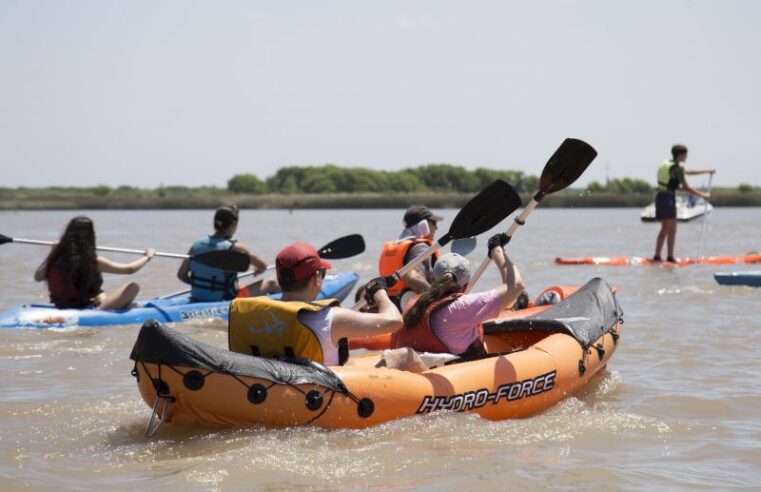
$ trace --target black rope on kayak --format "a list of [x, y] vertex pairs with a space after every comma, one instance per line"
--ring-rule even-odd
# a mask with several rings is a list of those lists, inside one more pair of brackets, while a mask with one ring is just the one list
[[314, 423], [314, 422], [325, 414], [333, 401], [334, 397], [336, 393], [334, 390], [331, 390], [331, 394], [329, 399], [327, 403], [323, 408], [322, 411], [306, 423], [308, 425]]
[[593, 347], [597, 350], [598, 357], [601, 362], [603, 358], [605, 353], [604, 345], [602, 344], [598, 344]]

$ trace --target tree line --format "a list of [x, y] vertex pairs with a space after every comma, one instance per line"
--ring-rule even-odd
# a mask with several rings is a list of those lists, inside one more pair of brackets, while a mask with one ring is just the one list
[[382, 193], [387, 192], [402, 193], [425, 192], [477, 192], [496, 179], [503, 179], [521, 191], [532, 192], [538, 189], [539, 179], [535, 176], [529, 176], [519, 171], [479, 168], [471, 171], [459, 166], [447, 164], [432, 164], [396, 171], [381, 171], [357, 167], [346, 168], [329, 164], [321, 166], [290, 166], [279, 169], [274, 175], [263, 180], [252, 174], [239, 174], [232, 177], [227, 184], [228, 190], [233, 193], [248, 194], [265, 194], [270, 193], [287, 194], [358, 193]]
[[[483, 168], [468, 170], [463, 167], [449, 164], [431, 164], [395, 171], [381, 171], [358, 167], [343, 167], [330, 164], [321, 166], [290, 166], [279, 169], [274, 175], [263, 180], [252, 174], [239, 174], [232, 177], [227, 184], [228, 191], [239, 194], [269, 194], [377, 193], [450, 192], [470, 193], [479, 191], [496, 179], [503, 179], [515, 187], [519, 192], [532, 193], [538, 190], [539, 178], [516, 170], [498, 170]], [[589, 192], [620, 193], [624, 194], [651, 193], [656, 189], [646, 180], [628, 178], [616, 178], [603, 183], [594, 180], [585, 189]], [[747, 185], [741, 185], [740, 190], [752, 188]]]

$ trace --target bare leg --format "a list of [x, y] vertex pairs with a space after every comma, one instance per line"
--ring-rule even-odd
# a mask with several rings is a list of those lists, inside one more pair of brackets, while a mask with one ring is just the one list
[[281, 289], [275, 278], [268, 278], [253, 283], [246, 286], [250, 297], [254, 297], [268, 294], [277, 293], [281, 292]]
[[676, 219], [670, 219], [665, 221], [668, 225], [668, 231], [667, 248], [669, 257], [674, 257], [675, 240], [676, 238], [677, 223]]
[[660, 257], [663, 246], [666, 239], [669, 227], [668, 225], [669, 219], [661, 220], [661, 228], [657, 237], [655, 253], [655, 257]]
[[138, 284], [134, 282], [130, 282], [120, 287], [108, 295], [102, 294], [97, 298], [100, 300], [98, 307], [100, 309], [119, 309], [127, 307], [132, 303], [137, 296], [140, 289]]

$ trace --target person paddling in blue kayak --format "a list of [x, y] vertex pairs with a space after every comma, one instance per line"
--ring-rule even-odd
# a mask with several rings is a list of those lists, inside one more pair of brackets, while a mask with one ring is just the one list
[[80, 216], [74, 218], [69, 222], [61, 239], [54, 242], [50, 253], [35, 271], [34, 278], [37, 281], [47, 280], [51, 301], [56, 307], [64, 309], [82, 309], [86, 308], [115, 309], [128, 307], [138, 295], [140, 289], [138, 283], [130, 282], [120, 287], [110, 294], [105, 294], [102, 289], [103, 280], [102, 273], [129, 274], [137, 272], [151, 260], [155, 252], [152, 248], [146, 249], [143, 257], [130, 263], [118, 263], [96, 254], [96, 244], [93, 221], [87, 217]]
[[681, 189], [692, 195], [708, 200], [711, 196], [689, 187], [684, 175], [714, 174], [716, 169], [685, 169], [681, 164], [687, 160], [688, 148], [678, 143], [671, 148], [672, 159], [667, 159], [660, 164], [657, 174], [658, 192], [655, 199], [656, 211], [655, 218], [662, 223], [657, 239], [653, 261], [661, 261], [661, 253], [664, 242], [667, 242], [667, 262], [677, 262], [674, 253], [677, 224], [676, 197], [676, 191]]
[[[228, 272], [218, 268], [213, 268], [185, 258], [178, 269], [177, 276], [182, 282], [191, 285], [191, 300], [198, 302], [214, 302], [234, 299], [239, 293], [240, 289], [236, 272]], [[239, 212], [237, 206], [222, 206], [215, 211], [214, 220], [214, 234], [200, 237], [193, 244], [188, 253], [189, 257], [216, 250], [230, 250], [242, 252], [248, 256], [256, 276], [266, 271], [267, 265], [260, 257], [252, 252], [245, 244], [233, 239], [238, 226]], [[270, 278], [255, 282], [245, 288], [248, 296], [254, 296], [272, 293], [280, 292], [280, 287], [274, 279]]]

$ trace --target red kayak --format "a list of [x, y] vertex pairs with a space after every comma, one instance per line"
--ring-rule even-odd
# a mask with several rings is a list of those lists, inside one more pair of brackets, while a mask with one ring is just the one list
[[555, 258], [555, 263], [561, 265], [590, 265], [613, 266], [656, 265], [671, 267], [678, 267], [696, 264], [719, 265], [761, 263], [761, 254], [754, 253], [752, 254], [733, 256], [707, 256], [699, 259], [694, 257], [678, 258], [676, 262], [660, 261], [661, 262], [654, 261], [650, 258], [634, 256], [592, 257], [581, 257], [575, 258], [561, 257]]

